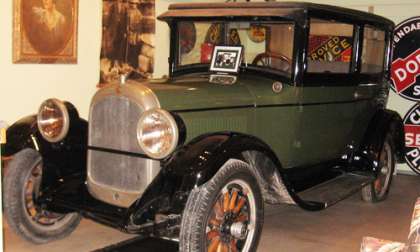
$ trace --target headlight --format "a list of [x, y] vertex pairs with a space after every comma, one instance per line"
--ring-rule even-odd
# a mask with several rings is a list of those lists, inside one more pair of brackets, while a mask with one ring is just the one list
[[178, 143], [178, 138], [179, 136], [177, 123], [170, 113], [164, 110], [160, 109], [152, 109], [145, 112], [140, 118], [137, 127], [137, 138], [140, 146], [143, 151], [149, 156], [156, 159], [161, 159], [167, 156], [174, 151]]
[[38, 128], [41, 134], [47, 141], [52, 142], [58, 142], [65, 138], [69, 130], [70, 121], [69, 117], [69, 113], [67, 108], [63, 102], [57, 99], [48, 99], [42, 103], [40, 107], [38, 112], [37, 119]]

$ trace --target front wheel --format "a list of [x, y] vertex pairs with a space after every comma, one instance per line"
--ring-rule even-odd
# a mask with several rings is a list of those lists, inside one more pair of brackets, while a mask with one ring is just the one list
[[229, 252], [244, 251], [242, 252], [256, 251], [260, 237], [263, 224], [263, 200], [258, 183], [248, 164], [238, 160], [229, 160], [208, 183], [192, 190], [184, 210], [181, 226], [180, 241], [180, 251], [191, 252], [201, 252], [205, 251], [214, 252], [218, 251]]
[[36, 201], [40, 193], [40, 188], [42, 176], [42, 159], [37, 151], [30, 149], [25, 149], [15, 155], [8, 167], [8, 172], [4, 179], [3, 191], [4, 195], [3, 200], [4, 211], [6, 219], [11, 229], [21, 237], [33, 243], [39, 244], [62, 238], [70, 234], [76, 228], [80, 221], [81, 217], [77, 213], [65, 214], [60, 214], [47, 211], [37, 204]]

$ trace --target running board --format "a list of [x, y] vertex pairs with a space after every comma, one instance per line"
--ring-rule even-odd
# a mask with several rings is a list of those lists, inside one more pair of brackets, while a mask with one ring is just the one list
[[360, 190], [364, 186], [368, 184], [374, 180], [374, 177], [366, 175], [362, 175], [353, 173], [346, 173], [335, 178], [301, 192], [297, 194], [303, 201], [314, 203], [322, 205], [326, 208], [351, 195]]

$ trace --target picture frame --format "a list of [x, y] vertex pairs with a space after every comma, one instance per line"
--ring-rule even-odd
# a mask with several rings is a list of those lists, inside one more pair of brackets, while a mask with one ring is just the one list
[[217, 72], [234, 73], [238, 73], [240, 64], [241, 64], [242, 52], [243, 46], [215, 46], [213, 50], [212, 58], [210, 66], [210, 71]]
[[77, 64], [77, 41], [78, 19], [78, 0], [14, 0], [13, 12], [13, 63], [65, 64]]

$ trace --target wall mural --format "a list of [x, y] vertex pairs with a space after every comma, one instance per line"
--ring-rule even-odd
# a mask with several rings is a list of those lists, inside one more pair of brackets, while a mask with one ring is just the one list
[[155, 0], [103, 0], [103, 31], [102, 38], [100, 84], [107, 83], [113, 80], [118, 79], [120, 74], [124, 74], [130, 72], [138, 78], [149, 78], [153, 72], [154, 55], [155, 17]]
[[13, 41], [13, 63], [77, 63], [77, 27], [78, 5], [78, 0], [14, 0], [14, 18]]

